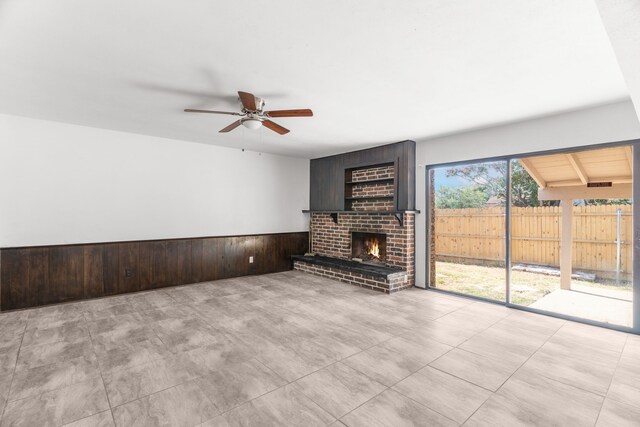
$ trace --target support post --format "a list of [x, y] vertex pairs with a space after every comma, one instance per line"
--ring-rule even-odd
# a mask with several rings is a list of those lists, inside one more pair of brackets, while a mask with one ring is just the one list
[[560, 279], [561, 289], [571, 290], [572, 260], [572, 234], [573, 212], [573, 199], [563, 199], [561, 202], [562, 212], [562, 216], [560, 252]]

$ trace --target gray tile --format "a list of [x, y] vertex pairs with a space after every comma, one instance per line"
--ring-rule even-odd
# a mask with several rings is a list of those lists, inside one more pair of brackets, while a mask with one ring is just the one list
[[256, 425], [265, 426], [289, 426], [293, 427], [302, 426], [325, 426], [335, 420], [333, 417], [308, 398], [302, 394], [295, 384], [290, 384], [242, 405], [230, 411], [219, 419], [214, 419], [202, 426], [223, 426], [235, 427]]
[[[5, 405], [14, 422], [36, 424], [114, 425], [110, 411], [65, 399], [79, 392], [63, 393], [105, 379], [107, 392], [118, 412], [121, 424], [142, 424], [269, 425], [344, 424], [332, 417], [344, 416], [345, 424], [389, 425], [446, 423], [446, 416], [453, 419], [471, 425], [594, 425], [610, 379], [611, 384], [598, 421], [600, 425], [624, 425], [637, 419], [640, 406], [640, 338], [631, 335], [436, 293], [411, 290], [388, 296], [295, 271], [239, 278], [0, 314], [0, 412]], [[389, 391], [375, 379], [396, 389]], [[218, 406], [231, 411], [220, 415]]]
[[620, 360], [608, 392], [607, 397], [611, 398], [620, 402], [640, 407], [640, 365], [636, 357], [625, 357]]
[[566, 322], [551, 339], [552, 341], [561, 340], [580, 345], [592, 347], [598, 349], [619, 352], [623, 350], [628, 334], [611, 330], [573, 322]]
[[103, 374], [104, 381], [111, 405], [117, 406], [125, 403], [202, 376], [208, 371], [186, 356], [173, 356], [156, 359], [151, 362]]
[[430, 339], [452, 346], [457, 346], [478, 333], [478, 330], [466, 328], [462, 325], [452, 324], [445, 322], [426, 321], [415, 325], [413, 329], [402, 334], [402, 336], [412, 340], [421, 338], [426, 339]]
[[551, 335], [557, 332], [566, 322], [565, 320], [548, 316], [542, 316], [537, 314], [519, 310], [512, 310], [509, 315], [509, 316], [499, 321], [498, 324], [507, 324], [522, 329], [544, 334]]
[[488, 402], [475, 413], [468, 424], [473, 425], [506, 425], [510, 423], [540, 425], [579, 426], [594, 426], [603, 401], [603, 397], [538, 375], [534, 372], [519, 369], [498, 391]]
[[86, 311], [84, 313], [85, 320], [89, 322], [94, 321], [101, 320], [106, 318], [115, 317], [122, 315], [136, 312], [136, 309], [132, 305], [127, 302], [122, 302], [122, 303], [92, 310]]
[[640, 426], [640, 407], [629, 405], [607, 398], [604, 402], [603, 406], [600, 412], [596, 426], [599, 427], [613, 427]]
[[384, 390], [386, 387], [355, 370], [339, 362], [306, 377], [296, 382], [304, 394], [336, 418], [340, 418]]
[[15, 401], [9, 403], [2, 419], [3, 425], [18, 425], [57, 426], [81, 419], [105, 410], [109, 409], [109, 405], [101, 378], [95, 378], [90, 380], [31, 397]]
[[194, 381], [190, 381], [114, 408], [113, 415], [118, 427], [134, 426], [138, 427], [173, 426], [194, 426], [216, 416], [218, 412], [207, 396]]
[[8, 375], [0, 375], [0, 418], [1, 420], [1, 415], [5, 407], [8, 397], [13, 376], [12, 373]]
[[67, 341], [67, 340], [38, 345], [26, 346], [22, 347], [18, 356], [16, 369], [21, 370], [47, 365], [53, 363], [81, 357], [90, 358], [93, 354], [93, 350], [90, 339], [86, 336], [74, 341]]
[[424, 339], [414, 340], [400, 337], [389, 340], [344, 360], [343, 363], [363, 373], [373, 379], [387, 386], [391, 386], [420, 369], [448, 351], [453, 347], [431, 340]]
[[463, 423], [475, 410], [481, 406], [490, 395], [489, 391], [443, 372], [428, 366], [400, 382], [392, 388], [402, 394], [459, 423]]
[[225, 412], [239, 405], [273, 390], [286, 384], [284, 380], [257, 360], [253, 359], [249, 361], [224, 365], [218, 370], [196, 380], [197, 383], [210, 399], [220, 412]]
[[64, 427], [115, 427], [112, 414], [110, 410], [108, 410], [79, 420], [68, 424], [65, 424]]
[[529, 358], [547, 339], [545, 335], [513, 327], [498, 326], [500, 327], [491, 327], [478, 334], [461, 344], [459, 348], [481, 355], [492, 358], [502, 360], [504, 364], [510, 368], [517, 368]]
[[75, 303], [71, 304], [64, 304], [54, 305], [46, 307], [36, 308], [28, 310], [28, 324], [27, 329], [54, 328], [68, 324], [78, 322], [82, 322], [85, 320], [79, 304]]
[[1, 349], [0, 354], [0, 377], [4, 377], [12, 375], [15, 368], [20, 347], [20, 341], [13, 343], [8, 343]]
[[586, 353], [580, 356], [568, 355], [563, 351], [556, 350], [556, 345], [552, 343], [547, 343], [523, 365], [523, 369], [527, 369], [539, 375], [604, 396], [607, 392], [611, 383], [616, 367], [617, 358], [598, 358], [594, 351]]
[[46, 344], [62, 341], [66, 341], [70, 342], [85, 338], [89, 338], [89, 333], [85, 324], [84, 320], [76, 320], [63, 323], [57, 326], [50, 326], [43, 322], [40, 327], [28, 328], [25, 332], [22, 343], [23, 347]]
[[303, 351], [297, 352], [291, 348], [282, 344], [268, 340], [263, 339], [254, 335], [252, 341], [247, 341], [247, 335], [242, 338], [255, 348], [256, 358], [265, 365], [281, 377], [290, 382], [307, 375], [335, 362], [335, 358], [325, 352], [315, 353], [312, 352], [309, 345], [299, 344]]
[[168, 348], [173, 352], [178, 352], [191, 350], [196, 348], [210, 345], [216, 342], [215, 335], [219, 332], [212, 328], [201, 319], [194, 317], [187, 317], [189, 318], [169, 319], [153, 323], [152, 328], [165, 345]]
[[386, 427], [419, 426], [457, 426], [457, 423], [426, 407], [410, 399], [391, 389], [388, 389], [356, 409], [342, 418], [343, 423], [351, 427]]
[[515, 372], [516, 368], [507, 366], [500, 360], [487, 357], [456, 348], [434, 361], [430, 363], [430, 366], [477, 385], [492, 391], [495, 391]]
[[635, 357], [640, 358], [640, 336], [636, 335], [628, 335], [623, 352], [623, 357]]
[[57, 363], [16, 371], [11, 388], [9, 399], [11, 401], [21, 399], [57, 389], [81, 382], [87, 381], [100, 376], [99, 367], [94, 355], [72, 359]]
[[159, 358], [169, 356], [170, 352], [158, 337], [150, 336], [146, 336], [142, 339], [129, 341], [123, 340], [118, 341], [118, 344], [111, 342], [107, 346], [104, 341], [94, 345], [95, 352], [102, 373], [108, 373], [113, 372], [121, 369], [128, 368], [147, 363]]
[[559, 426], [559, 427], [564, 425], [542, 417], [540, 413], [531, 410], [520, 405], [516, 402], [510, 400], [501, 395], [493, 394], [471, 417], [464, 425], [466, 427], [502, 427], [525, 426], [535, 426], [546, 427], [550, 425]]

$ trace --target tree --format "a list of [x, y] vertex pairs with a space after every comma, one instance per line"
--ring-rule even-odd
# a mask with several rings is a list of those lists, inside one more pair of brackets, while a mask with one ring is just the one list
[[[473, 184], [471, 188], [482, 191], [486, 194], [487, 201], [490, 197], [496, 197], [501, 200], [506, 200], [506, 185], [507, 163], [503, 161], [497, 162], [489, 162], [449, 168], [446, 173], [446, 177], [459, 177]], [[519, 161], [513, 161], [511, 169], [511, 182], [512, 202], [514, 206], [520, 207], [539, 206], [540, 202], [538, 199], [538, 185], [528, 173]]]
[[489, 198], [486, 192], [481, 189], [472, 187], [462, 187], [458, 188], [450, 187], [441, 187], [437, 190], [436, 201], [436, 208], [450, 209], [479, 208], [484, 206]]

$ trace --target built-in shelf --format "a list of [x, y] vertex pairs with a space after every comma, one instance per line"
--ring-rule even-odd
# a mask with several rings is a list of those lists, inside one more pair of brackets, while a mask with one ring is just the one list
[[381, 183], [390, 183], [394, 182], [394, 178], [380, 178], [378, 179], [363, 180], [355, 181], [350, 181], [344, 183], [347, 185], [370, 184]]
[[381, 196], [375, 196], [355, 197], [345, 197], [345, 200], [350, 200], [354, 201], [361, 200], [391, 200], [395, 197], [393, 195]]

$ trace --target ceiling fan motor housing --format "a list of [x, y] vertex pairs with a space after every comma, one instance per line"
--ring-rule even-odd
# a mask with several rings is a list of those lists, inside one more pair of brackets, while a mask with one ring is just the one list
[[255, 96], [256, 111], [263, 111], [265, 104], [265, 100], [262, 98]]

